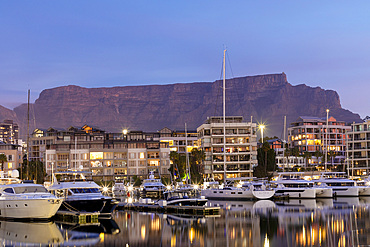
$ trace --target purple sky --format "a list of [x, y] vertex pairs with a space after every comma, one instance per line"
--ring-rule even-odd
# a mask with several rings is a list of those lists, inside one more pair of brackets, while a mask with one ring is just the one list
[[16, 106], [27, 101], [27, 89], [31, 90], [31, 99], [35, 100], [43, 89], [72, 84], [87, 87], [103, 87], [207, 81], [211, 82], [220, 78], [223, 46], [227, 47], [233, 73], [237, 77], [242, 76], [285, 72], [290, 83], [294, 85], [301, 84], [335, 90], [340, 94], [342, 107], [364, 116], [369, 115], [370, 47], [370, 1], [230, 1], [97, 1], [93, 0], [79, 1], [9, 1], [0, 1], [0, 86], [0, 104], [11, 109]]

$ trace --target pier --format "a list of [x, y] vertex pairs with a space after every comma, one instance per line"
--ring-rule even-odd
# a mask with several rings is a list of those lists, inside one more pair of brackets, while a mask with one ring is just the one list
[[175, 214], [196, 215], [201, 215], [205, 216], [218, 215], [220, 212], [220, 207], [197, 206], [181, 206], [169, 205], [163, 206], [156, 204], [133, 203], [121, 203], [115, 208], [118, 210], [130, 210], [142, 212], [155, 212]]

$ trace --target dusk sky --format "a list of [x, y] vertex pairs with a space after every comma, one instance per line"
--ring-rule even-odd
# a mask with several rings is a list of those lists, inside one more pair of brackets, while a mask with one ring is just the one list
[[227, 77], [236, 77], [286, 72], [289, 83], [293, 85], [303, 84], [337, 91], [343, 107], [364, 117], [369, 115], [370, 97], [370, 1], [215, 1], [93, 1], [9, 1], [0, 1], [0, 79], [1, 83], [0, 105], [11, 109], [27, 101], [27, 90], [31, 89], [32, 103], [42, 90], [67, 85], [78, 85], [84, 87], [99, 87], [200, 82], [211, 82], [220, 79], [224, 44], [227, 48], [232, 75], [228, 69]]

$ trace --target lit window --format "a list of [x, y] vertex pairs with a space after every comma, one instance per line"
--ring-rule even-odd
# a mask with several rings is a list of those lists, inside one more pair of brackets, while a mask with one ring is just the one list
[[145, 156], [144, 152], [140, 152], [140, 159], [144, 159], [145, 157]]

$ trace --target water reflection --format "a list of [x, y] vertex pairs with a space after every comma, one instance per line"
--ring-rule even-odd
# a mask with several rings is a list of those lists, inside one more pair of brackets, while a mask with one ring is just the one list
[[370, 244], [370, 232], [366, 229], [370, 229], [369, 212], [370, 198], [349, 198], [305, 200], [242, 202], [244, 201], [210, 201], [211, 205], [218, 205], [223, 208], [219, 216], [197, 216], [175, 215], [152, 213], [143, 213], [127, 211], [116, 212], [114, 217], [121, 230], [120, 234], [107, 236], [104, 241], [104, 245], [113, 246], [238, 246], [354, 246]]
[[200, 246], [320, 246], [365, 246], [370, 245], [370, 214], [370, 197], [362, 198], [347, 198], [307, 200], [269, 201], [246, 202], [240, 201], [211, 201], [209, 205], [217, 205], [223, 208], [218, 216], [201, 216], [179, 215], [152, 213], [144, 213], [129, 211], [116, 211], [113, 215], [113, 219], [86, 224], [71, 224], [64, 222], [24, 222], [0, 221], [0, 240], [3, 245], [10, 246], [102, 246]]
[[43, 221], [39, 222], [25, 222], [4, 220], [0, 222], [0, 240], [3, 246], [93, 246], [104, 240], [105, 234], [116, 234], [120, 231], [115, 221], [111, 220], [105, 220], [93, 223], [81, 224], [75, 224], [64, 222], [48, 222]]

